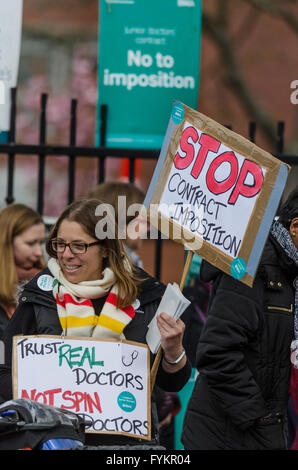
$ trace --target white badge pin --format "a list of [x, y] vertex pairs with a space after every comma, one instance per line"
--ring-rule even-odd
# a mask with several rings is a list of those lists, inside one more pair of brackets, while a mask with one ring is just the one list
[[48, 275], [43, 275], [39, 277], [37, 281], [37, 284], [40, 289], [44, 291], [51, 291], [53, 287], [53, 283], [54, 279], [52, 276]]
[[139, 299], [136, 299], [133, 303], [132, 305], [135, 311], [140, 307], [140, 303]]

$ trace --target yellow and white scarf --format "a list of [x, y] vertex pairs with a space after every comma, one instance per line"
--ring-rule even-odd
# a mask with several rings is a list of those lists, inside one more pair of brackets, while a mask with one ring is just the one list
[[[77, 284], [70, 283], [64, 276], [58, 262], [52, 257], [48, 263], [48, 267], [54, 277], [53, 286], [53, 294], [56, 301], [58, 314], [63, 331], [66, 336], [81, 336], [105, 338], [124, 338], [123, 330], [130, 322], [136, 313], [132, 305], [124, 308], [117, 308], [118, 291], [115, 274], [110, 268], [106, 268], [103, 272], [103, 278], [99, 280], [81, 282]], [[91, 300], [108, 295], [100, 315], [96, 315]]]

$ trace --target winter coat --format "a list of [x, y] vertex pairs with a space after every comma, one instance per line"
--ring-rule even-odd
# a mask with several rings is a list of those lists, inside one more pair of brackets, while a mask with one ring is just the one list
[[4, 331], [6, 328], [9, 322], [9, 318], [6, 312], [3, 307], [0, 306], [0, 340], [2, 339]]
[[[62, 335], [62, 330], [57, 311], [56, 302], [53, 296], [52, 290], [46, 290], [46, 282], [41, 283], [41, 276], [51, 276], [50, 271], [46, 268], [27, 284], [19, 300], [19, 304], [5, 332], [4, 338], [6, 364], [0, 368], [0, 402], [6, 401], [12, 398], [11, 375], [12, 337], [17, 334], [28, 335], [42, 334], [53, 335]], [[138, 304], [135, 308], [135, 316], [123, 331], [126, 339], [142, 343], [146, 343], [147, 326], [153, 317], [165, 289], [164, 285], [140, 269], [139, 274], [145, 278], [139, 289]], [[191, 367], [188, 362], [185, 367], [176, 373], [167, 374], [160, 365], [155, 382], [166, 390], [177, 391], [184, 386], [190, 375]], [[119, 445], [136, 444], [137, 439], [124, 436], [92, 434], [86, 434], [86, 445]], [[153, 444], [158, 442], [158, 421], [153, 392], [152, 401], [152, 430], [151, 435]], [[151, 366], [155, 356], [151, 355]]]
[[265, 247], [259, 268], [252, 289], [204, 262], [200, 273], [204, 280], [213, 280], [213, 285], [206, 322], [200, 337], [196, 358], [196, 364], [199, 374], [187, 410], [183, 426], [182, 441], [186, 449], [231, 449], [235, 450], [254, 449], [286, 449], [286, 418], [291, 365], [290, 358], [290, 346], [294, 333], [294, 292], [293, 281], [298, 274], [297, 267], [286, 255], [274, 239], [270, 236]]

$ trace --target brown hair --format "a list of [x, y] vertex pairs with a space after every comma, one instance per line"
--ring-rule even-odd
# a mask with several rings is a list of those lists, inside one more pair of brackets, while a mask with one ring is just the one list
[[[0, 277], [1, 281], [0, 286], [0, 303], [7, 306], [15, 304], [16, 300], [15, 296], [18, 282], [18, 278], [14, 258], [13, 245], [13, 241], [15, 237], [21, 234], [34, 225], [43, 223], [42, 217], [33, 209], [23, 204], [15, 203], [7, 206], [0, 211], [0, 254]], [[41, 270], [44, 266], [44, 260], [39, 260], [34, 267]]]
[[[87, 234], [95, 238], [100, 238], [102, 241], [102, 246], [106, 249], [107, 257], [103, 259], [103, 268], [110, 267], [113, 271], [116, 277], [119, 290], [119, 307], [125, 307], [132, 304], [137, 296], [139, 283], [141, 282], [126, 253], [121, 240], [117, 239], [117, 224], [114, 216], [109, 209], [109, 206], [100, 206], [105, 208], [105, 214], [97, 215], [96, 210], [99, 205], [104, 203], [96, 199], [85, 199], [76, 201], [65, 208], [52, 228], [49, 235], [46, 245], [46, 249], [49, 256], [57, 259], [57, 255], [52, 248], [51, 243], [51, 239], [56, 238], [61, 224], [64, 220], [73, 221], [79, 223]], [[113, 237], [105, 232], [101, 234], [100, 230], [97, 226], [103, 223], [111, 229]]]
[[298, 217], [298, 186], [296, 186], [290, 193], [287, 198], [283, 203], [280, 208], [278, 212], [279, 219], [278, 220], [288, 231], [292, 220], [297, 217]]
[[[117, 216], [118, 200], [118, 196], [126, 196], [126, 204], [128, 208], [132, 204], [138, 203], [139, 204], [143, 204], [145, 196], [141, 189], [140, 189], [132, 183], [119, 182], [115, 181], [110, 182], [105, 182], [98, 185], [90, 192], [88, 197], [97, 199], [103, 202], [111, 204], [114, 208]], [[126, 215], [126, 225], [136, 217], [134, 216], [130, 216]]]

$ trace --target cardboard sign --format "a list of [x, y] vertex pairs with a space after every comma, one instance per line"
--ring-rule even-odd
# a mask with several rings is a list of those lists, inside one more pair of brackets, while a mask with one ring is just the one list
[[180, 102], [175, 102], [159, 159], [144, 203], [146, 214], [152, 225], [158, 228], [162, 233], [187, 247], [223, 271], [246, 284], [252, 286], [260, 258], [289, 173], [289, 166], [283, 163], [244, 138]]
[[36, 336], [15, 336], [13, 346], [13, 398], [27, 398], [45, 404], [72, 411], [84, 417], [91, 425], [86, 431], [91, 433], [120, 434], [127, 435], [143, 439], [151, 439], [151, 424], [149, 350], [146, 345], [129, 341], [103, 340], [89, 338], [40, 335]]

